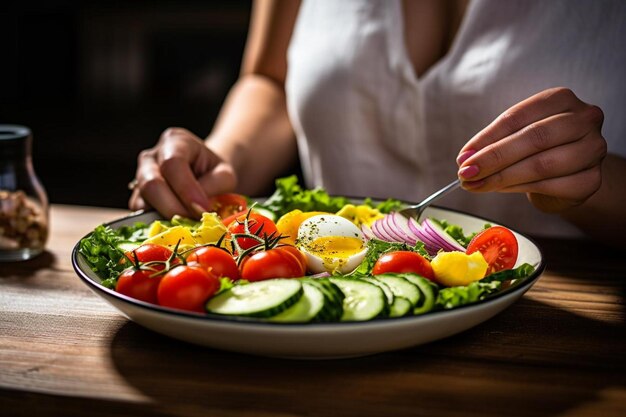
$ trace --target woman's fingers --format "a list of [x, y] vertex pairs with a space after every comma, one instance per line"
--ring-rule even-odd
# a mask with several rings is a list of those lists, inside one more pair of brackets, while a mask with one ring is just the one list
[[478, 151], [534, 123], [556, 114], [573, 111], [580, 108], [581, 103], [571, 90], [559, 87], [543, 91], [515, 105], [500, 115], [490, 124], [466, 143], [461, 150], [457, 162], [461, 165], [466, 156]]
[[[592, 163], [597, 163], [602, 153], [604, 141], [600, 138], [594, 126], [583, 121], [578, 113], [563, 113], [538, 121], [499, 141], [486, 147], [467, 159], [459, 170], [459, 177], [465, 181], [475, 181], [486, 180], [491, 186], [491, 191], [500, 186], [509, 186], [519, 176], [518, 182], [527, 182], [529, 175], [541, 175], [546, 178], [563, 175], [564, 165], [573, 173], [586, 168]], [[582, 143], [574, 146], [564, 146], [578, 143]], [[578, 156], [585, 155], [584, 159]], [[594, 135], [598, 135], [596, 141]]]
[[600, 188], [602, 180], [601, 169], [600, 165], [596, 165], [591, 168], [574, 174], [563, 177], [549, 179], [527, 184], [523, 184], [505, 189], [504, 192], [526, 192], [529, 199], [533, 205], [542, 211], [552, 213], [559, 212], [583, 203]]
[[[131, 198], [131, 208], [147, 208], [146, 203], [166, 217], [170, 217], [176, 214], [188, 215], [190, 214], [172, 190], [167, 182], [161, 174], [154, 150], [149, 150], [141, 153], [139, 157], [139, 164], [136, 177], [138, 184]], [[142, 203], [145, 207], [140, 207]]]
[[[598, 140], [595, 133], [590, 133], [582, 139], [549, 149], [543, 152], [535, 153], [524, 159], [490, 175], [473, 181], [465, 181], [464, 188], [483, 192], [494, 191], [510, 192], [512, 189], [519, 190], [517, 186], [549, 179], [563, 177], [587, 170], [599, 164], [606, 154], [606, 143], [602, 140]], [[531, 191], [529, 188], [521, 191]], [[584, 195], [584, 190], [579, 191]]]
[[[606, 142], [600, 133], [604, 115], [597, 106], [589, 105], [578, 99], [570, 90], [558, 88], [544, 91], [514, 106], [468, 142], [461, 151], [457, 160], [460, 166], [458, 174], [464, 189], [481, 192], [495, 191], [504, 192], [525, 192], [532, 196], [531, 201], [539, 208], [549, 210], [562, 209], [586, 200], [599, 188], [600, 183], [593, 174], [600, 173], [600, 164], [607, 152]], [[581, 179], [586, 181], [576, 185]]]
[[137, 185], [130, 198], [129, 205], [132, 209], [153, 208], [160, 212], [163, 216], [168, 217], [178, 214], [190, 217], [197, 217], [208, 208], [210, 195], [231, 191], [235, 188], [236, 179], [234, 171], [230, 165], [223, 162], [218, 156], [205, 146], [204, 142], [187, 130], [179, 128], [169, 128], [162, 134], [158, 144], [153, 148], [140, 153], [136, 177]]
[[236, 175], [232, 165], [220, 161], [211, 171], [199, 176], [198, 181], [203, 189], [210, 195], [215, 195], [230, 192], [236, 187]]

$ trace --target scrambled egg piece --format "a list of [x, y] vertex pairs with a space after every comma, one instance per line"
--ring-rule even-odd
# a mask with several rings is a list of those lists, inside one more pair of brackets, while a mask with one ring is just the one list
[[226, 228], [219, 217], [216, 213], [204, 213], [200, 222], [196, 227], [180, 225], [168, 226], [159, 221], [155, 221], [150, 227], [148, 233], [149, 238], [145, 242], [165, 246], [172, 249], [179, 243], [179, 250], [184, 250], [199, 245], [215, 243], [226, 233]]
[[295, 246], [296, 239], [298, 235], [299, 226], [307, 219], [316, 215], [323, 214], [329, 214], [327, 213], [318, 211], [308, 212], [304, 212], [298, 209], [295, 209], [285, 214], [276, 222], [276, 226], [279, 233], [286, 237], [280, 243], [290, 244]]
[[385, 216], [377, 209], [371, 207], [367, 205], [360, 205], [346, 204], [343, 208], [339, 210], [336, 214], [349, 220], [355, 224], [355, 225], [360, 226], [363, 224], [370, 226], [377, 220]]
[[469, 255], [459, 251], [453, 251], [451, 252], [441, 252], [432, 259], [431, 264], [436, 280], [440, 283], [446, 286], [465, 286], [484, 277], [488, 268], [488, 264], [481, 253], [477, 251]]

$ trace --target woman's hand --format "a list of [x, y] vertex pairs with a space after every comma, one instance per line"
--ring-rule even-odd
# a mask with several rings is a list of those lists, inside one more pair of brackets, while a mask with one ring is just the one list
[[208, 196], [233, 191], [237, 182], [234, 169], [208, 148], [202, 140], [184, 128], [169, 128], [163, 132], [156, 146], [140, 153], [133, 191], [128, 205], [133, 210], [153, 208], [167, 218], [177, 214], [193, 218], [197, 217], [208, 208]]
[[533, 205], [542, 211], [558, 213], [583, 203], [599, 189], [602, 183], [601, 164], [607, 152], [606, 142], [601, 134], [604, 112], [598, 107], [584, 103], [571, 90], [564, 88], [552, 88], [539, 93], [510, 108], [470, 140], [462, 149], [457, 159], [460, 168], [458, 174], [464, 189], [479, 192], [525, 192]]

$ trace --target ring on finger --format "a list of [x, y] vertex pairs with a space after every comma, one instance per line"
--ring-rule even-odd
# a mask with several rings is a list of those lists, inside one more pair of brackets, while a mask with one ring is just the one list
[[129, 182], [127, 186], [130, 191], [134, 190], [138, 185], [138, 181], [135, 177], [133, 180]]

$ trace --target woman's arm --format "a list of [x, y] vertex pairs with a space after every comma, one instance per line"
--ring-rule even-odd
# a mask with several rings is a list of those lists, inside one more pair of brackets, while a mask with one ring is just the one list
[[296, 151], [295, 138], [287, 114], [284, 87], [287, 66], [286, 53], [299, 6], [299, 1], [283, 0], [259, 0], [254, 4], [249, 35], [240, 78], [232, 88], [209, 138], [205, 142], [184, 128], [170, 128], [164, 131], [155, 147], [144, 151], [139, 155], [136, 175], [137, 185], [130, 198], [129, 207], [134, 210], [152, 207], [166, 217], [178, 214], [195, 217], [210, 208], [212, 195], [237, 190], [247, 194], [254, 195], [268, 185], [272, 179], [295, 161]]
[[213, 131], [206, 142], [219, 155], [233, 166], [237, 175], [237, 190], [248, 195], [254, 195], [264, 190], [273, 178], [291, 166], [296, 161], [296, 146], [294, 133], [288, 118], [284, 86], [287, 69], [287, 50], [299, 7], [299, 1], [285, 0], [262, 0], [254, 3], [250, 32], [243, 61], [241, 77], [231, 91], [223, 107]]

